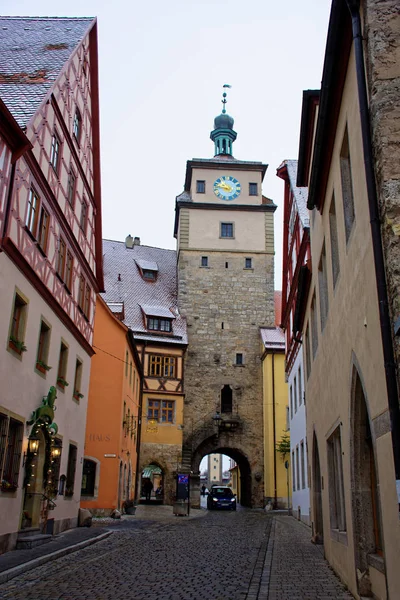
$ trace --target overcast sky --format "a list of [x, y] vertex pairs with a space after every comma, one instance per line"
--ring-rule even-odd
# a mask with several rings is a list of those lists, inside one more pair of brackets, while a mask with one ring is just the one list
[[233, 147], [235, 157], [242, 160], [257, 160], [269, 164], [262, 191], [279, 206], [275, 214], [276, 289], [281, 289], [282, 220], [283, 182], [276, 177], [276, 169], [285, 158], [297, 159], [302, 95], [303, 89], [316, 89], [320, 86], [331, 0], [287, 0], [280, 2], [269, 0], [156, 0], [150, 1], [96, 0], [1, 0], [2, 15], [45, 16], [97, 16], [99, 33], [103, 238], [122, 240], [129, 234], [141, 237], [141, 244], [175, 249], [173, 230], [175, 198], [183, 189], [186, 161], [194, 157], [207, 158], [213, 156], [213, 144], [209, 138], [215, 116], [221, 112], [222, 84], [232, 84], [228, 99], [227, 112], [233, 116], [238, 137]]

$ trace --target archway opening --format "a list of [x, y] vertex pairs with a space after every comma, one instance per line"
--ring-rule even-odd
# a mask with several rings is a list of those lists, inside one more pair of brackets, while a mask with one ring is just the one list
[[359, 594], [363, 596], [372, 595], [371, 582], [368, 574], [369, 570], [368, 555], [382, 555], [382, 543], [379, 492], [379, 486], [375, 461], [374, 448], [366, 400], [361, 380], [359, 374], [354, 369], [353, 382], [351, 444], [352, 464], [352, 479], [353, 483], [352, 496], [354, 531], [354, 542], [356, 565], [357, 571], [363, 573], [362, 578], [357, 578]]
[[[192, 465], [194, 474], [199, 473], [198, 487], [192, 483], [191, 496], [191, 501], [193, 506], [200, 506], [200, 499], [201, 489], [204, 484], [209, 490], [211, 485], [213, 485], [214, 472], [221, 473], [222, 480], [221, 483], [232, 487], [232, 491], [237, 494], [237, 501], [243, 506], [248, 507], [252, 507], [252, 485], [251, 470], [249, 462], [246, 456], [240, 449], [229, 447], [217, 438], [211, 437], [204, 441], [197, 449], [193, 455], [193, 460]], [[209, 486], [202, 481], [202, 474], [207, 470], [204, 465], [210, 462], [211, 468], [211, 478], [206, 480]], [[212, 459], [221, 456], [221, 472], [218, 466], [219, 459], [215, 461]], [[192, 476], [193, 483], [196, 476]]]
[[145, 466], [142, 471], [141, 475], [140, 498], [140, 502], [142, 503], [163, 504], [164, 500], [164, 473], [159, 464], [153, 462]]
[[323, 544], [323, 523], [322, 500], [322, 492], [321, 475], [318, 443], [315, 432], [314, 434], [313, 439], [313, 457], [312, 466], [313, 488], [313, 538], [316, 544]]

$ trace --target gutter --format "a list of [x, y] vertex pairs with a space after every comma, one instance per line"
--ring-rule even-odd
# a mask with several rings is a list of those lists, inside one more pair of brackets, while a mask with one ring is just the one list
[[375, 179], [368, 100], [364, 62], [362, 32], [359, 8], [359, 0], [346, 0], [351, 15], [353, 38], [354, 43], [359, 104], [366, 180], [375, 270], [379, 309], [380, 322], [389, 410], [398, 502], [400, 502], [400, 411], [397, 384], [396, 369], [391, 331], [391, 324], [388, 305], [388, 297], [385, 272], [385, 264], [382, 243], [378, 202]]

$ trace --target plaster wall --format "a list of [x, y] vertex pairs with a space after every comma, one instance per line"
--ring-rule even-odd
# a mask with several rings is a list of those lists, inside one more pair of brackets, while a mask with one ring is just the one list
[[[293, 407], [293, 419], [289, 414], [290, 424], [291, 457], [293, 456], [292, 451], [296, 456], [296, 447], [299, 447], [299, 459], [301, 460], [300, 446], [302, 441], [304, 442], [304, 458], [305, 462], [304, 467], [305, 487], [297, 489], [297, 482], [296, 485], [296, 490], [292, 490], [292, 502], [293, 516], [298, 517], [300, 508], [300, 519], [307, 524], [310, 525], [310, 494], [308, 477], [309, 473], [308, 466], [308, 454], [306, 424], [306, 402], [305, 404], [304, 394], [300, 405], [297, 397], [297, 412]], [[287, 389], [290, 390], [290, 386], [294, 387], [294, 379], [296, 376], [296, 384], [298, 390], [299, 367], [301, 370], [301, 388], [304, 392], [304, 375], [303, 354], [301, 349], [295, 359], [291, 370], [288, 374], [288, 380]], [[290, 412], [290, 397], [288, 397], [289, 409]], [[291, 460], [291, 469], [293, 469], [293, 465]]]
[[[70, 385], [63, 390], [57, 386], [57, 392], [55, 420], [58, 426], [58, 436], [62, 441], [60, 475], [67, 473], [68, 450], [70, 442], [76, 444], [78, 451], [75, 478], [74, 493], [72, 497], [56, 496], [55, 501], [57, 505], [50, 515], [61, 528], [75, 522], [80, 504], [80, 490], [90, 368], [90, 358], [33, 287], [3, 252], [0, 256], [0, 305], [2, 309], [2, 319], [0, 319], [0, 381], [2, 381], [2, 394], [0, 410], [25, 423], [30, 419], [33, 411], [41, 404], [43, 396], [47, 396], [50, 387], [56, 385], [61, 339], [69, 346], [66, 379]], [[0, 536], [15, 532], [19, 529], [25, 491], [22, 487], [24, 476], [21, 457], [18, 490], [14, 493], [0, 491]], [[26, 326], [24, 340], [27, 350], [20, 357], [8, 349], [9, 330], [13, 307], [15, 287], [28, 299]], [[44, 375], [35, 369], [41, 318], [45, 319], [51, 328], [48, 363], [53, 368]], [[84, 397], [78, 401], [73, 398], [76, 359], [78, 356], [83, 364], [80, 390]], [[23, 453], [27, 450], [28, 437], [31, 430], [30, 426], [24, 428]]]
[[[127, 341], [127, 327], [116, 319], [102, 300], [98, 298], [97, 305], [94, 335], [96, 353], [92, 359], [92, 374], [90, 382], [89, 400], [85, 444], [85, 457], [98, 461], [99, 476], [97, 480], [93, 497], [82, 496], [82, 506], [96, 512], [103, 511], [109, 512], [119, 506], [122, 501], [134, 497], [137, 454], [136, 446], [140, 389], [140, 378], [131, 349]], [[122, 473], [131, 471], [130, 489], [128, 489], [128, 476], [123, 486], [119, 479], [120, 467]], [[135, 417], [129, 425], [135, 428], [128, 430], [125, 424], [128, 415]]]
[[[253, 205], [262, 203], [261, 184], [262, 186], [262, 175], [261, 171], [252, 171], [248, 172], [241, 170], [235, 170], [234, 165], [230, 166], [229, 162], [223, 171], [219, 164], [215, 170], [207, 169], [194, 168], [192, 172], [192, 178], [190, 192], [194, 202], [200, 202], [226, 204], [228, 205], [243, 204]], [[227, 201], [222, 200], [215, 195], [213, 189], [215, 180], [222, 176], [231, 176], [238, 180], [241, 185], [241, 192], [239, 196], [233, 200]], [[196, 193], [196, 184], [197, 180], [201, 180], [205, 181], [205, 193]], [[258, 191], [258, 195], [249, 196], [249, 183], [257, 183]]]
[[[230, 251], [234, 250], [243, 251], [261, 252], [265, 251], [266, 245], [266, 222], [268, 219], [273, 220], [273, 213], [264, 213], [245, 211], [229, 211], [228, 206], [226, 210], [201, 210], [190, 211], [189, 230], [189, 247], [196, 249]], [[220, 237], [221, 225], [219, 225], [223, 222], [233, 223], [233, 238], [224, 238]]]
[[[312, 448], [312, 437], [315, 430], [319, 447], [322, 482], [322, 501], [324, 528], [324, 541], [326, 557], [353, 593], [357, 594], [354, 539], [354, 526], [356, 515], [352, 514], [352, 491], [350, 441], [350, 418], [351, 386], [353, 368], [357, 369], [363, 384], [369, 414], [377, 461], [386, 566], [400, 551], [399, 523], [394, 524], [394, 515], [398, 514], [392, 456], [387, 451], [383, 462], [384, 445], [381, 431], [375, 430], [374, 419], [383, 418], [387, 410], [387, 401], [376, 289], [365, 178], [355, 73], [354, 55], [351, 51], [328, 180], [323, 215], [316, 211], [311, 226], [311, 249], [313, 264], [313, 273], [305, 319], [305, 330], [310, 322], [310, 308], [314, 292], [316, 296], [318, 347], [314, 360], [311, 353], [311, 371], [306, 382], [308, 447]], [[330, 527], [329, 477], [327, 451], [327, 438], [340, 426], [342, 451], [346, 531], [339, 534]], [[346, 125], [348, 129], [355, 212], [355, 220], [347, 244], [345, 236], [340, 168], [340, 152]], [[321, 330], [318, 266], [324, 241], [326, 252], [329, 309], [325, 328]], [[336, 208], [340, 271], [335, 288], [332, 279], [331, 245], [329, 223], [329, 207], [334, 193]], [[400, 589], [400, 575], [398, 570], [388, 573], [388, 582], [392, 589]], [[313, 516], [316, 509], [312, 506]]]
[[[285, 460], [290, 460], [289, 456], [282, 457], [276, 450], [276, 444], [281, 440], [282, 436], [287, 430], [286, 412], [287, 404], [287, 385], [285, 381], [285, 356], [283, 350], [281, 353], [267, 354], [262, 362], [263, 380], [263, 405], [264, 443], [264, 471], [265, 487], [264, 494], [266, 502], [275, 499], [275, 483], [274, 472], [276, 464], [276, 486], [277, 508], [287, 508], [290, 494], [290, 471], [289, 474], [289, 491], [288, 487], [288, 471], [284, 465]], [[273, 411], [273, 403], [275, 403], [275, 439], [274, 441], [273, 426], [274, 418]], [[274, 378], [271, 372], [274, 368]], [[276, 389], [273, 391], [273, 384]]]

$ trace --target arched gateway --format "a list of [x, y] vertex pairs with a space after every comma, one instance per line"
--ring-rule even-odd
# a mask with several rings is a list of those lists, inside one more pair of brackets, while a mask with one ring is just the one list
[[238, 462], [243, 482], [242, 502], [249, 506], [262, 507], [265, 501], [264, 482], [263, 401], [260, 327], [275, 326], [274, 303], [274, 238], [273, 215], [276, 205], [262, 194], [261, 188], [267, 165], [260, 162], [236, 160], [232, 154], [232, 145], [236, 138], [233, 118], [226, 114], [226, 94], [223, 95], [223, 112], [215, 120], [211, 138], [215, 144], [215, 157], [210, 159], [194, 159], [187, 162], [184, 191], [176, 198], [175, 236], [177, 240], [178, 260], [177, 270], [179, 315], [187, 320], [188, 348], [185, 355], [184, 374], [183, 440], [182, 467], [192, 473], [191, 489], [195, 506], [199, 481], [199, 466], [201, 458], [209, 452], [223, 452]]

